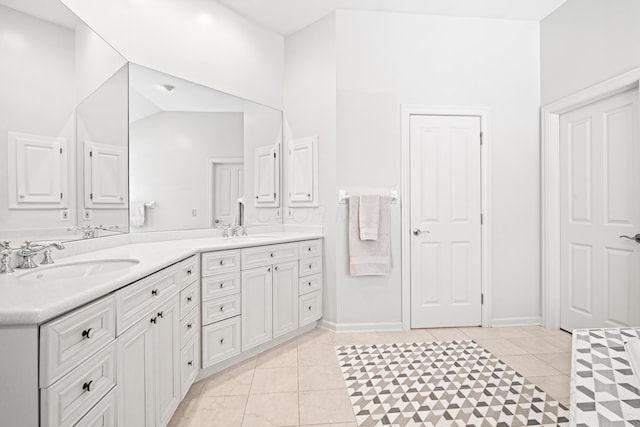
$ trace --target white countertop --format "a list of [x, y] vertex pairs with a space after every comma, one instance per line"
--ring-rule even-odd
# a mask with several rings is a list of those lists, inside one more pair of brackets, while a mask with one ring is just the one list
[[95, 278], [87, 277], [59, 280], [26, 280], [17, 278], [26, 272], [35, 271], [16, 269], [16, 273], [0, 275], [0, 325], [32, 325], [41, 323], [103, 296], [181, 260], [198, 253], [220, 250], [259, 246], [321, 238], [323, 234], [296, 232], [271, 232], [266, 234], [272, 238], [261, 240], [226, 239], [219, 237], [178, 240], [144, 243], [129, 244], [91, 252], [66, 258], [55, 265], [59, 265], [81, 261], [131, 258], [141, 261], [131, 267], [110, 273], [100, 275]]

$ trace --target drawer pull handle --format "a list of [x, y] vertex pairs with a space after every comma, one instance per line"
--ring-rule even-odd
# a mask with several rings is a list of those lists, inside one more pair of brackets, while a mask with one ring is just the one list
[[224, 282], [221, 282], [219, 286], [221, 289], [224, 287]]
[[189, 277], [192, 273], [192, 270], [191, 268], [187, 270], [186, 273]]
[[220, 338], [220, 344], [224, 344], [224, 340], [225, 341], [223, 337], [221, 340]]
[[312, 250], [312, 248], [310, 247], [308, 247], [308, 251], [311, 252]]
[[189, 366], [193, 366], [193, 361], [191, 360], [189, 361], [188, 361], [187, 365]]
[[92, 385], [93, 381], [91, 380], [89, 381], [84, 383], [82, 387], [84, 391], [90, 392], [91, 390], [92, 392]]
[[308, 306], [308, 310], [312, 310], [312, 306]]
[[92, 338], [95, 334], [95, 332], [93, 328], [88, 328], [90, 329], [85, 330], [82, 332], [82, 336], [87, 339], [88, 339]]
[[221, 266], [224, 265], [224, 260], [220, 260], [220, 264]]
[[270, 257], [274, 258], [272, 257], [274, 257], [274, 253], [270, 253]]
[[162, 319], [164, 316], [164, 315], [163, 311], [161, 311], [157, 313], [157, 316]]
[[157, 317], [154, 317], [150, 319], [150, 321], [152, 324], [156, 324], [157, 322]]
[[192, 329], [193, 325], [192, 323], [188, 323], [187, 326], [188, 329]]
[[309, 267], [307, 268], [312, 269], [313, 268], [311, 264], [307, 266]]
[[312, 282], [308, 282], [308, 286], [312, 286]]
[[186, 298], [187, 302], [187, 303], [191, 303], [192, 301], [192, 296], [190, 296]]
[[224, 310], [224, 306], [220, 306], [220, 311], [223, 312]]
[[151, 292], [152, 296], [158, 296], [159, 294], [159, 290], [157, 289], [153, 289]]
[[277, 272], [278, 270], [278, 266], [276, 266], [274, 267]]
[[270, 267], [266, 270], [269, 272], [271, 272], [271, 267]]

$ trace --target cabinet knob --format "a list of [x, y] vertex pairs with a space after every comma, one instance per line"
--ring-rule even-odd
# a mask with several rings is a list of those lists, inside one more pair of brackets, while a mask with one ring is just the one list
[[221, 282], [219, 286], [221, 289], [224, 287], [224, 282]]
[[270, 253], [270, 257], [274, 258], [272, 257], [274, 257], [274, 253]]
[[308, 306], [308, 310], [312, 310], [312, 306]]
[[92, 338], [95, 334], [95, 332], [93, 328], [90, 328], [83, 331], [82, 334], [83, 337], [88, 339]]
[[84, 391], [90, 392], [91, 390], [92, 392], [92, 385], [93, 381], [91, 380], [89, 381], [84, 383], [82, 387]]
[[191, 360], [187, 362], [188, 367], [189, 366], [193, 366], [193, 361]]
[[188, 303], [191, 303], [192, 301], [192, 296], [188, 296], [190, 297], [186, 297], [188, 298], [186, 299]]
[[224, 260], [220, 260], [219, 264], [222, 265], [224, 265]]
[[220, 311], [223, 312], [224, 310], [224, 306], [220, 306]]
[[25, 195], [24, 194], [20, 194], [19, 197], [20, 199], [24, 199], [25, 197]]
[[312, 286], [312, 282], [308, 282], [308, 286]]
[[308, 266], [309, 269], [312, 269], [312, 265], [310, 263]]
[[157, 323], [157, 319], [158, 318], [154, 317], [150, 319], [150, 321], [152, 324], [156, 324]]
[[220, 338], [220, 344], [224, 344], [224, 340], [225, 341], [223, 337], [221, 340]]
[[271, 267], [270, 267], [266, 270], [269, 272], [271, 272]]
[[157, 316], [162, 319], [164, 316], [164, 315], [163, 311], [161, 311], [157, 313]]
[[277, 272], [278, 270], [278, 266], [275, 266], [274, 268]]
[[312, 250], [311, 246], [310, 248], [309, 246], [308, 251], [311, 252]]
[[157, 289], [153, 289], [151, 292], [152, 296], [158, 296], [159, 294], [159, 290]]
[[311, 194], [309, 192], [307, 195], [308, 198], [311, 198]]
[[190, 329], [192, 329], [193, 325], [194, 324], [190, 323], [188, 325], [187, 323], [187, 328]]
[[187, 275], [191, 275], [192, 274], [192, 270], [191, 268], [187, 270], [186, 273]]

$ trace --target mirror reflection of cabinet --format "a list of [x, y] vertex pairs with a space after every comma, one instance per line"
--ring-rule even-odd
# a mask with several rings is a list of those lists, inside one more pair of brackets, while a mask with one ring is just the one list
[[289, 206], [294, 207], [314, 207], [318, 206], [318, 167], [317, 144], [318, 138], [315, 136], [291, 141], [289, 145], [289, 159], [288, 188]]
[[67, 207], [68, 189], [67, 144], [66, 138], [42, 136], [8, 132], [8, 171], [9, 209], [59, 209]]
[[255, 191], [256, 207], [279, 207], [280, 170], [279, 153], [279, 145], [259, 147], [255, 149]]
[[85, 141], [84, 180], [85, 198], [85, 208], [92, 209], [126, 207], [128, 203], [126, 196], [127, 192], [127, 148], [122, 146]]

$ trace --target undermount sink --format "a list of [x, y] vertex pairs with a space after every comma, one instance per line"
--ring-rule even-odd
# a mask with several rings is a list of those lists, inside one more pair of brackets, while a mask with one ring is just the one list
[[49, 280], [72, 279], [92, 276], [110, 273], [125, 269], [130, 268], [138, 264], [140, 260], [132, 259], [107, 259], [103, 260], [95, 260], [48, 266], [44, 267], [39, 267], [17, 277], [22, 280]]
[[234, 241], [256, 241], [274, 239], [274, 236], [264, 235], [249, 235], [245, 236], [235, 236], [227, 239]]

